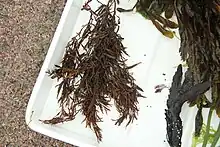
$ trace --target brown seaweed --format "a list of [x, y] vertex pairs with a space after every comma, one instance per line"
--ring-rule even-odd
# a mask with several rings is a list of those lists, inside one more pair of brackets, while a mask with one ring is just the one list
[[[169, 29], [174, 29], [178, 28], [178, 25], [170, 20], [169, 19], [173, 16], [174, 12], [173, 0], [138, 0], [136, 4], [130, 9], [117, 8], [118, 11], [121, 12], [128, 12], [133, 11], [136, 7], [136, 11], [143, 15], [145, 18], [150, 19], [156, 28], [165, 36], [169, 38], [173, 38], [174, 37], [174, 33]], [[164, 11], [165, 13], [165, 18], [164, 18], [161, 16]]]
[[139, 86], [135, 84], [135, 80], [129, 72], [129, 69], [137, 65], [126, 66], [124, 55], [128, 55], [125, 48], [122, 43], [123, 38], [118, 34], [120, 21], [116, 14], [116, 0], [109, 0], [108, 4], [102, 4], [96, 11], [92, 11], [87, 2], [84, 6], [83, 9], [90, 12], [90, 18], [88, 22], [75, 37], [73, 37], [66, 47], [66, 51], [61, 64], [55, 66], [56, 68], [48, 72], [51, 78], [59, 80], [58, 91], [59, 98], [58, 100], [61, 110], [55, 117], [49, 120], [45, 120], [42, 122], [49, 124], [54, 124], [74, 120], [77, 114], [80, 113], [84, 115], [86, 126], [90, 128], [94, 131], [98, 141], [102, 140], [101, 128], [99, 127], [98, 123], [103, 121], [99, 113], [107, 113], [110, 108], [110, 101], [113, 100], [119, 113], [119, 117], [115, 123], [119, 125], [127, 119], [128, 120], [127, 125], [133, 122], [134, 119], [137, 119], [138, 109], [137, 105], [138, 103], [137, 97], [143, 97], [140, 93], [142, 90]]

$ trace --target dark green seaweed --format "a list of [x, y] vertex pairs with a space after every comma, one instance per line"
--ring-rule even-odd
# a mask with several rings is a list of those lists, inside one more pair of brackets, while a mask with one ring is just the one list
[[195, 137], [201, 136], [200, 135], [203, 123], [202, 108], [203, 107], [200, 107], [197, 112], [195, 120]]
[[[211, 96], [212, 102], [210, 102], [206, 99], [204, 95], [196, 98], [190, 101], [190, 106], [196, 105], [199, 109], [201, 105], [204, 108], [209, 108], [211, 112], [215, 110], [218, 117], [220, 118], [220, 0], [174, 0], [174, 8], [177, 18], [179, 26], [179, 32], [181, 40], [180, 48], [179, 50], [182, 60], [187, 62], [190, 71], [192, 72], [195, 83], [196, 84], [206, 81], [211, 81]], [[207, 121], [207, 125], [206, 134], [204, 138], [203, 147], [206, 146], [210, 135], [209, 131], [211, 119], [211, 113], [210, 114]], [[201, 119], [202, 115], [198, 112], [197, 116], [197, 120]], [[195, 135], [199, 135], [199, 127], [198, 127]], [[197, 122], [196, 126], [202, 124]]]
[[171, 147], [179, 147], [181, 146], [182, 128], [182, 121], [180, 117], [181, 110], [182, 106], [186, 101], [194, 99], [205, 92], [210, 88], [210, 82], [208, 81], [194, 85], [193, 84], [192, 74], [188, 71], [185, 74], [185, 78], [183, 83], [181, 84], [183, 72], [182, 71], [182, 65], [179, 65], [175, 74], [173, 78], [172, 87], [171, 85], [169, 97], [167, 101], [167, 108], [165, 111], [167, 126], [167, 138], [168, 142]]

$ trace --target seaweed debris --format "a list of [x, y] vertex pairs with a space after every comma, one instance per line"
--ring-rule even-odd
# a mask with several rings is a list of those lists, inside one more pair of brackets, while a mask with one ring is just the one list
[[116, 0], [109, 0], [107, 4], [102, 4], [96, 11], [92, 11], [88, 4], [91, 0], [84, 6], [84, 10], [90, 11], [90, 18], [87, 24], [83, 26], [79, 33], [74, 37], [71, 40], [66, 47], [66, 51], [60, 66], [56, 64], [56, 68], [48, 72], [48, 73], [52, 79], [56, 79], [60, 81], [58, 85], [58, 100], [61, 110], [55, 117], [49, 120], [43, 120], [44, 123], [49, 124], [55, 124], [73, 120], [78, 113], [82, 113], [85, 117], [86, 126], [90, 128], [94, 131], [98, 141], [102, 141], [101, 129], [97, 123], [102, 122], [102, 118], [99, 113], [107, 113], [110, 108], [110, 101], [113, 100], [120, 115], [115, 124], [120, 125], [124, 120], [128, 119], [127, 126], [135, 119], [137, 119], [138, 109], [137, 105], [138, 103], [137, 97], [143, 97], [140, 93], [142, 90], [139, 86], [135, 84], [135, 80], [128, 71], [138, 64], [127, 66], [125, 63], [126, 59], [122, 55], [128, 55], [122, 43], [123, 38], [118, 34], [120, 21], [116, 14]]
[[[209, 131], [210, 127], [209, 125], [211, 121], [212, 111], [215, 110], [218, 118], [220, 118], [220, 8], [220, 0], [174, 0], [174, 8], [176, 16], [178, 21], [179, 27], [179, 32], [181, 40], [181, 43], [179, 51], [183, 61], [186, 61], [190, 71], [192, 72], [195, 84], [207, 81], [211, 81], [211, 101], [208, 100], [205, 95], [198, 96], [198, 97], [190, 102], [190, 106], [197, 105], [199, 111], [204, 108], [209, 108], [210, 110], [207, 122], [207, 127], [206, 134], [204, 140], [203, 147], [205, 147], [207, 143], [209, 136]], [[200, 128], [195, 129], [197, 137], [200, 133], [201, 128], [201, 123], [197, 123], [200, 122], [196, 120], [195, 126], [200, 126]], [[199, 113], [198, 111], [196, 119], [202, 119]]]
[[190, 70], [193, 74], [193, 78], [195, 79], [195, 84], [203, 81], [211, 80], [212, 84], [212, 96], [213, 104], [219, 117], [220, 117], [220, 13], [218, 7], [220, 4], [219, 0], [199, 0], [201, 1], [193, 0], [175, 0], [175, 9], [178, 20], [179, 26], [179, 31], [181, 39], [181, 46], [179, 51], [183, 60], [187, 62]]
[[[173, 16], [174, 12], [174, 7], [173, 0], [138, 0], [136, 4], [130, 9], [117, 8], [118, 11], [121, 12], [129, 12], [134, 10], [134, 9], [144, 17], [147, 19], [151, 20], [155, 27], [165, 36], [169, 38], [173, 38], [175, 34], [174, 33], [174, 32], [169, 29], [174, 29], [178, 28], [178, 24], [170, 20], [169, 19]], [[165, 13], [165, 19], [163, 16], [162, 18], [162, 13]]]
[[179, 147], [181, 146], [182, 128], [182, 121], [180, 117], [181, 109], [183, 104], [188, 101], [196, 98], [200, 95], [207, 91], [210, 87], [210, 82], [208, 81], [194, 85], [193, 84], [193, 77], [190, 71], [185, 72], [185, 77], [183, 83], [181, 83], [182, 79], [183, 72], [182, 71], [182, 65], [179, 65], [175, 74], [173, 78], [172, 87], [171, 85], [169, 97], [167, 101], [167, 108], [165, 111], [166, 118], [167, 124], [167, 138], [168, 142], [171, 147]]

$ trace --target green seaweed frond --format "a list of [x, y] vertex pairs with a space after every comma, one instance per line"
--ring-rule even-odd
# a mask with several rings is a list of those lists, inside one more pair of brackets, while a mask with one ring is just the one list
[[[207, 125], [203, 124], [200, 136], [199, 137], [195, 137], [195, 133], [193, 133], [192, 146], [190, 147], [196, 147], [200, 144], [202, 144], [205, 136], [206, 130]], [[211, 144], [214, 140], [215, 135], [216, 131], [211, 125], [210, 128], [209, 135], [208, 144]]]

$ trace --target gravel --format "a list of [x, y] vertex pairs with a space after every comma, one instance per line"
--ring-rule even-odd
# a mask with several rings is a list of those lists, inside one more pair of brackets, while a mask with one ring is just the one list
[[40, 146], [53, 147], [72, 146], [56, 140], [32, 131], [29, 129], [25, 123], [25, 113], [27, 104], [33, 87], [46, 54], [62, 12], [64, 6], [65, 0], [0, 0], [0, 146], [36, 147]]

